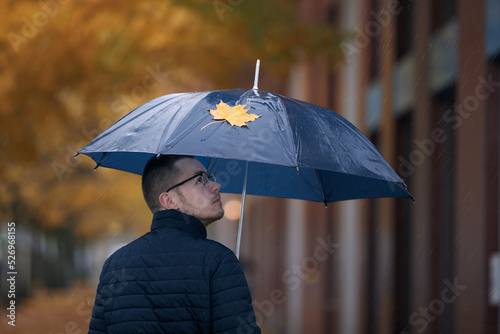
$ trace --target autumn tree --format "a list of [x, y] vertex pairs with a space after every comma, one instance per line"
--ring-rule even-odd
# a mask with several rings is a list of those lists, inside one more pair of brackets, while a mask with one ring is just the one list
[[[120, 117], [139, 105], [157, 96], [175, 92], [234, 87], [240, 83], [243, 69], [252, 67], [257, 58], [262, 59], [263, 69], [274, 75], [285, 76], [291, 64], [299, 60], [311, 60], [318, 56], [338, 58], [339, 34], [328, 25], [297, 20], [297, 9], [287, 1], [222, 1], [175, 0], [121, 1], [17, 0], [0, 2], [0, 10], [6, 14], [0, 24], [0, 97], [2, 101], [0, 131], [0, 197], [2, 221], [12, 220], [45, 229], [57, 229], [68, 225], [78, 237], [85, 239], [130, 228], [143, 232], [149, 227], [150, 214], [141, 197], [140, 177], [103, 169], [92, 174], [90, 159], [83, 157], [73, 158], [73, 154]], [[244, 78], [250, 85], [252, 78]]]

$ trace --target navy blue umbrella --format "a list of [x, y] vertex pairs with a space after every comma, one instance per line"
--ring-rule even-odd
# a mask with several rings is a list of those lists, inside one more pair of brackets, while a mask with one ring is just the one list
[[[112, 125], [78, 152], [90, 156], [100, 166], [141, 174], [146, 163], [151, 157], [162, 154], [185, 155], [195, 156], [207, 169], [217, 175], [217, 181], [222, 184], [221, 193], [243, 193], [242, 214], [246, 194], [300, 199], [327, 203], [342, 200], [365, 198], [396, 197], [411, 197], [404, 183], [374, 146], [355, 126], [333, 111], [308, 103], [257, 89], [256, 85], [250, 90], [240, 89], [174, 94], [159, 97], [135, 109]], [[211, 124], [215, 120], [208, 110], [214, 110], [221, 101], [231, 107], [243, 105], [249, 114], [260, 116], [245, 126], [233, 126], [223, 121]], [[238, 239], [237, 254], [239, 249], [240, 235]]]

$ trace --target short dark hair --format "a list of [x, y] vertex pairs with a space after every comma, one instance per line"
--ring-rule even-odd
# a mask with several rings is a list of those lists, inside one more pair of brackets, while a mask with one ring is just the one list
[[151, 158], [147, 163], [143, 171], [142, 178], [142, 189], [144, 198], [149, 208], [153, 214], [158, 211], [163, 209], [159, 202], [159, 195], [170, 187], [176, 182], [176, 178], [180, 171], [178, 169], [174, 164], [179, 160], [187, 158], [193, 158], [192, 156], [178, 155], [159, 155]]

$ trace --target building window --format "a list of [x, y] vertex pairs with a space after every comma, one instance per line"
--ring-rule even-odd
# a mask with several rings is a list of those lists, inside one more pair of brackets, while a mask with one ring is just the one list
[[413, 28], [414, 4], [414, 0], [399, 0], [397, 8], [399, 12], [397, 15], [397, 25], [396, 30], [397, 35], [396, 48], [396, 59], [402, 58], [405, 54], [409, 52], [412, 47], [413, 37]]
[[[377, 304], [377, 287], [378, 281], [377, 277], [378, 251], [377, 252], [378, 245], [377, 238], [379, 226], [379, 201], [376, 199], [368, 199], [368, 236], [367, 259], [367, 277], [366, 281], [367, 285], [367, 316], [366, 327], [364, 332], [368, 334], [376, 334], [379, 316]], [[375, 132], [369, 138], [376, 148], [379, 144], [379, 133]]]
[[[380, 34], [374, 34], [371, 38], [368, 46], [369, 50], [369, 61], [368, 59], [369, 67], [369, 79], [372, 80], [376, 79], [379, 75], [380, 69], [380, 54], [381, 38]], [[374, 19], [373, 13], [379, 13], [381, 9], [380, 0], [373, 0], [368, 2], [368, 13], [367, 11], [368, 18], [368, 22]]]
[[[412, 325], [408, 322], [413, 311], [412, 306], [412, 298], [411, 294], [412, 278], [411, 270], [412, 266], [412, 230], [411, 213], [413, 202], [407, 198], [399, 198], [395, 200], [395, 215], [396, 219], [395, 224], [395, 266], [394, 271], [395, 275], [394, 279], [395, 287], [395, 302], [394, 315], [396, 330], [397, 333], [404, 333]], [[396, 143], [397, 165], [411, 160], [412, 142], [412, 122], [411, 113], [408, 113], [397, 120], [396, 137]], [[411, 191], [412, 178], [410, 173], [404, 180]]]
[[[485, 175], [487, 176], [486, 189], [486, 219], [488, 235], [486, 249], [489, 257], [494, 253], [500, 251], [499, 246], [499, 214], [500, 192], [499, 182], [500, 174], [500, 92], [496, 88], [486, 101], [485, 106], [486, 158]], [[498, 328], [498, 307], [489, 303], [486, 314], [485, 323], [490, 328]], [[494, 62], [490, 63], [487, 67], [493, 82], [500, 82], [500, 59], [496, 58]]]
[[[441, 293], [446, 286], [445, 282], [453, 279], [453, 248], [454, 232], [453, 228], [455, 216], [454, 204], [455, 154], [455, 131], [453, 122], [447, 122], [446, 119], [454, 119], [455, 115], [454, 105], [455, 101], [455, 87], [451, 87], [431, 100], [432, 130], [435, 134], [439, 132], [438, 141], [432, 140], [432, 134], [426, 141], [426, 149], [421, 150], [431, 159], [431, 186], [433, 190], [430, 197], [431, 209], [431, 247], [430, 251], [431, 269], [431, 299], [441, 298]], [[445, 308], [437, 321], [429, 323], [428, 327], [431, 332], [449, 333], [453, 332], [452, 313], [452, 308]]]

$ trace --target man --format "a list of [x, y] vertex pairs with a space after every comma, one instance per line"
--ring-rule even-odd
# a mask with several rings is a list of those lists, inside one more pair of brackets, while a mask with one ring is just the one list
[[142, 185], [145, 200], [154, 215], [150, 232], [120, 249], [108, 258], [103, 267], [89, 328], [90, 333], [261, 333], [255, 322], [255, 316], [247, 283], [239, 263], [233, 252], [219, 243], [207, 239], [206, 226], [223, 217], [224, 213], [219, 192], [220, 186], [199, 161], [187, 156], [161, 156], [150, 159], [143, 172]]

